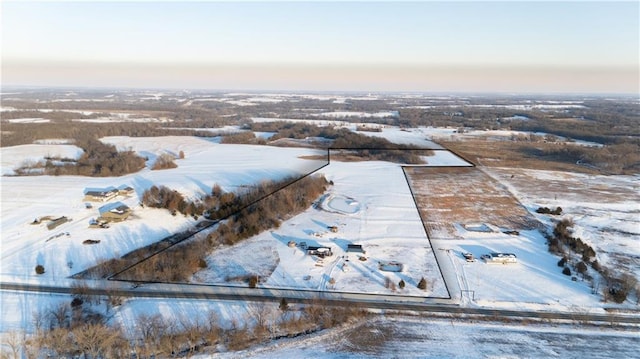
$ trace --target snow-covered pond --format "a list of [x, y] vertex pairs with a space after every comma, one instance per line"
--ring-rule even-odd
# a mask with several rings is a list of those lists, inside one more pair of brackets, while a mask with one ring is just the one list
[[343, 196], [331, 196], [325, 200], [327, 208], [334, 211], [343, 213], [348, 214], [354, 214], [360, 212], [360, 203], [354, 199], [349, 197]]

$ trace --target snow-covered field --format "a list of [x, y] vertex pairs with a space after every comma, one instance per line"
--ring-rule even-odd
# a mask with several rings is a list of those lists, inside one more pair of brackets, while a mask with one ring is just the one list
[[349, 111], [334, 111], [332, 112], [325, 112], [314, 115], [320, 117], [343, 118], [397, 118], [399, 115], [398, 111], [387, 111], [371, 112]]
[[[549, 134], [542, 132], [529, 132], [510, 130], [469, 130], [465, 129], [463, 133], [459, 133], [457, 128], [439, 128], [427, 127], [420, 130], [434, 139], [454, 140], [477, 139], [492, 141], [507, 141], [512, 140], [515, 138], [527, 138], [531, 135], [543, 138]], [[602, 147], [602, 144], [594, 142], [579, 140], [572, 140], [570, 141], [566, 138], [553, 135], [556, 141], [572, 144], [595, 147]]]
[[[385, 285], [386, 276], [396, 285], [402, 278], [408, 286], [394, 293], [415, 296], [446, 297], [445, 279], [454, 300], [464, 305], [498, 308], [524, 308], [599, 313], [606, 307], [585, 283], [562, 275], [556, 264], [558, 258], [548, 253], [542, 234], [536, 230], [524, 231], [518, 236], [458, 228], [461, 239], [429, 243], [400, 165], [383, 162], [333, 162], [319, 171], [334, 183], [323, 201], [272, 230], [260, 234], [233, 247], [221, 248], [207, 259], [209, 268], [194, 275], [194, 282], [221, 283], [232, 277], [261, 272], [263, 286], [393, 294]], [[116, 178], [60, 177], [1, 177], [1, 199], [0, 280], [69, 283], [67, 277], [103, 260], [118, 256], [194, 225], [192, 217], [172, 216], [166, 211], [138, 206], [143, 191], [153, 185], [166, 185], [192, 199], [209, 192], [215, 183], [230, 191], [265, 180], [307, 173], [324, 165], [325, 161], [304, 159], [308, 156], [327, 154], [313, 149], [221, 144], [202, 138], [169, 136], [148, 138], [110, 137], [101, 140], [149, 158], [148, 167], [137, 173]], [[612, 352], [626, 358], [637, 354], [636, 333], [584, 329], [566, 330], [550, 326], [534, 327], [406, 319], [380, 319], [358, 330], [379, 339], [364, 343], [353, 334], [330, 331], [299, 340], [280, 342], [281, 349], [265, 348], [229, 355], [260, 357], [416, 357], [539, 356], [578, 357], [585, 353], [597, 357]], [[502, 169], [485, 169], [489, 175], [506, 187], [530, 212], [539, 206], [561, 206], [576, 222], [576, 234], [592, 242], [604, 263], [614, 263], [621, 253], [637, 259], [629, 267], [638, 274], [640, 251], [638, 177], [623, 176], [588, 176], [546, 171]], [[116, 309], [112, 321], [133, 328], [138, 313], [158, 313], [168, 318], [199, 315], [211, 309], [226, 321], [240, 320], [251, 311], [250, 303], [133, 299]], [[33, 310], [44, 310], [70, 298], [66, 296], [0, 292], [1, 331], [30, 328]], [[98, 216], [99, 202], [88, 209], [83, 198], [86, 189], [131, 186], [136, 194], [114, 198], [133, 209], [132, 217], [107, 229], [89, 229], [89, 220]], [[57, 140], [46, 144], [0, 148], [3, 175], [27, 160], [37, 161], [49, 155], [76, 158], [83, 152], [78, 148]], [[397, 143], [411, 143], [429, 147], [429, 137], [435, 133], [454, 137], [453, 129], [399, 129], [391, 127], [367, 135], [382, 136]], [[512, 265], [491, 265], [480, 261], [467, 263], [460, 253], [471, 252], [476, 256], [493, 251], [517, 253], [519, 262]], [[461, 166], [465, 162], [446, 151], [434, 151], [436, 155], [426, 158], [430, 166]], [[290, 241], [330, 247], [335, 255], [321, 259], [289, 245]], [[163, 152], [176, 156], [184, 152], [175, 169], [152, 171], [148, 168]], [[31, 224], [35, 218], [66, 216], [72, 220], [48, 231], [46, 224]], [[405, 265], [402, 272], [380, 272], [378, 263], [396, 261]], [[347, 244], [361, 244], [366, 254], [346, 253]], [[423, 275], [429, 282], [426, 293], [416, 288], [417, 282]], [[566, 342], [581, 342], [580, 351], [571, 352]], [[34, 271], [35, 264], [45, 265], [46, 273], [38, 277]], [[101, 240], [97, 245], [81, 244], [86, 239]], [[436, 255], [444, 273], [437, 270]], [[622, 343], [614, 348], [609, 341]], [[529, 184], [538, 182], [537, 191]], [[634, 306], [628, 302], [622, 308]]]
[[[582, 239], [596, 250], [598, 261], [606, 266], [622, 271], [626, 270], [640, 278], [640, 176], [605, 176], [535, 170], [498, 168], [487, 168], [486, 172], [503, 183], [524, 203], [533, 211], [541, 206], [553, 208], [561, 207], [563, 211], [561, 218], [571, 219], [575, 223], [573, 235]], [[547, 215], [537, 215], [539, 220], [553, 226], [551, 217]]]
[[[169, 211], [142, 207], [138, 204], [144, 191], [154, 185], [163, 185], [179, 191], [188, 198], [196, 198], [210, 191], [216, 183], [226, 191], [236, 191], [239, 186], [253, 185], [267, 179], [277, 179], [309, 173], [327, 162], [305, 159], [300, 157], [327, 153], [308, 149], [299, 149], [238, 145], [219, 145], [200, 138], [186, 137], [163, 137], [145, 138], [109, 137], [102, 140], [123, 149], [131, 149], [149, 158], [148, 164], [152, 165], [159, 154], [166, 153], [176, 155], [183, 150], [185, 158], [176, 160], [178, 168], [154, 171], [147, 168], [137, 173], [115, 178], [94, 178], [75, 176], [60, 176], [2, 177], [1, 200], [2, 229], [0, 274], [27, 278], [35, 276], [34, 268], [38, 264], [44, 265], [46, 272], [38, 278], [63, 278], [94, 265], [96, 261], [116, 257], [165, 237], [170, 234], [194, 225], [193, 218], [171, 216]], [[131, 186], [136, 194], [116, 198], [112, 202], [119, 201], [133, 209], [133, 214], [126, 222], [114, 224], [108, 229], [89, 228], [90, 220], [96, 218], [103, 203], [94, 203], [88, 209], [83, 197], [86, 190]], [[2, 148], [3, 172], [26, 159], [36, 160], [46, 155], [60, 153], [66, 156], [78, 156], [81, 151], [77, 147], [68, 145], [28, 145]], [[32, 225], [34, 219], [46, 216], [56, 218], [65, 216], [71, 220], [49, 231], [46, 221]], [[100, 240], [99, 244], [87, 245], [82, 243], [87, 239]]]
[[[327, 179], [334, 182], [322, 204], [287, 221], [280, 228], [265, 232], [231, 248], [215, 252], [208, 258], [208, 268], [196, 274], [194, 280], [203, 283], [223, 283], [225, 278], [258, 274], [265, 279], [262, 285], [269, 287], [300, 288], [341, 291], [392, 294], [392, 290], [384, 287], [387, 277], [396, 285], [402, 279], [406, 284], [405, 290], [396, 290], [396, 294], [417, 296], [448, 297], [432, 251], [400, 166], [385, 162], [333, 162], [321, 170]], [[297, 244], [304, 242], [309, 246], [330, 247], [334, 255], [323, 259], [308, 254], [302, 249], [287, 246], [292, 241]], [[398, 260], [406, 268], [401, 272], [387, 272], [379, 270], [379, 264]], [[361, 244], [366, 253], [347, 253], [347, 244]], [[428, 291], [418, 290], [417, 284], [423, 276], [429, 280]], [[336, 233], [328, 228], [336, 226]]]
[[[45, 157], [55, 157], [73, 159], [79, 159], [83, 153], [82, 149], [74, 145], [58, 144], [29, 144], [10, 147], [2, 147], [0, 154], [0, 171], [2, 176], [15, 174], [14, 170], [22, 166], [45, 161]], [[1, 182], [5, 182], [4, 178]]]
[[413, 317], [387, 317], [381, 316], [352, 326], [324, 331], [301, 339], [284, 339], [272, 344], [233, 353], [198, 355], [197, 358], [294, 358], [573, 358], [637, 358], [640, 347], [637, 331], [600, 328], [586, 328], [567, 325], [526, 325], [507, 323], [493, 323]]

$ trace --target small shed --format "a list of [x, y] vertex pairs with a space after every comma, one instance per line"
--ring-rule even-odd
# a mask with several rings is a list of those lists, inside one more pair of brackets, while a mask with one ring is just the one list
[[365, 254], [366, 253], [360, 244], [349, 244], [348, 243], [346, 252], [357, 253], [361, 253]]
[[404, 266], [402, 263], [394, 261], [390, 261], [386, 262], [379, 262], [379, 270], [383, 271], [392, 272], [401, 272], [404, 270]]
[[328, 229], [333, 233], [337, 233], [338, 231], [338, 227], [336, 226], [328, 226]]

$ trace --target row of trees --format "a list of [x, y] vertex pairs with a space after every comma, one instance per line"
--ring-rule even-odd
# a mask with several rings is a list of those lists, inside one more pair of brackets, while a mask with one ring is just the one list
[[[326, 302], [318, 301], [293, 311], [284, 298], [278, 303], [252, 303], [249, 313], [236, 322], [224, 323], [215, 312], [210, 311], [196, 317], [165, 318], [157, 314], [139, 314], [135, 319], [135, 327], [126, 333], [121, 327], [109, 323], [107, 317], [96, 312], [76, 297], [71, 303], [61, 303], [43, 312], [35, 312], [32, 320], [36, 332], [31, 336], [12, 332], [3, 337], [3, 346], [8, 348], [14, 358], [25, 357], [33, 358], [42, 356], [62, 358], [78, 357], [95, 359], [106, 358], [132, 358], [189, 357], [198, 353], [211, 352], [218, 344], [231, 351], [239, 350], [272, 340], [305, 334], [333, 327], [347, 321], [365, 317], [367, 312], [355, 306], [333, 306]], [[106, 298], [94, 298], [96, 303]], [[4, 348], [0, 353], [5, 357]]]
[[640, 172], [640, 142], [638, 143], [627, 143], [607, 145], [602, 147], [591, 147], [575, 145], [555, 145], [545, 146], [541, 151], [541, 155], [545, 157], [557, 158], [566, 162], [573, 163], [577, 162], [595, 167], [607, 173], [616, 174], [632, 174]]
[[[139, 156], [133, 151], [118, 151], [114, 145], [106, 144], [98, 140], [92, 138], [88, 138], [76, 141], [76, 145], [85, 151], [80, 158], [74, 162], [66, 160], [61, 164], [55, 165], [49, 160], [44, 164], [42, 174], [51, 175], [75, 175], [99, 177], [112, 176], [119, 176], [139, 171], [145, 166], [145, 159]], [[23, 175], [32, 173], [32, 168], [22, 168], [15, 171], [19, 175]]]
[[[563, 268], [563, 274], [571, 276], [572, 272], [571, 268], [585, 278], [592, 280], [588, 273], [589, 267], [600, 274], [605, 285], [603, 289], [605, 300], [611, 299], [617, 303], [621, 303], [625, 301], [630, 293], [635, 289], [638, 282], [633, 275], [626, 273], [615, 273], [606, 267], [600, 264], [596, 258], [596, 253], [594, 249], [580, 238], [572, 237], [571, 228], [574, 224], [572, 220], [566, 218], [557, 222], [554, 228], [552, 235], [547, 236], [549, 251], [563, 257], [558, 261], [558, 266]], [[640, 295], [640, 291], [636, 290], [636, 295]]]
[[[158, 170], [176, 168], [177, 164], [174, 162], [175, 158], [172, 154], [164, 153], [159, 156], [158, 157], [155, 162], [151, 169], [154, 170]], [[181, 158], [184, 158], [184, 154], [181, 150], [180, 154]]]
[[[213, 187], [210, 195], [205, 196], [198, 201], [188, 201], [178, 192], [163, 186], [153, 186], [143, 194], [143, 204], [151, 207], [164, 208], [187, 215], [205, 215], [210, 219], [223, 220], [212, 233], [205, 237], [194, 239], [172, 246], [176, 242], [169, 239], [126, 255], [121, 259], [115, 259], [105, 262], [87, 273], [92, 276], [110, 276], [139, 261], [143, 261], [120, 275], [119, 278], [134, 280], [144, 279], [157, 281], [176, 282], [186, 281], [197, 271], [206, 267], [206, 256], [217, 246], [224, 244], [231, 245], [268, 229], [278, 227], [282, 221], [306, 209], [326, 190], [328, 183], [323, 176], [308, 176], [294, 182], [290, 179], [273, 182], [267, 180], [239, 195], [229, 192], [225, 192], [217, 185]], [[176, 234], [177, 241], [190, 237], [188, 234]]]

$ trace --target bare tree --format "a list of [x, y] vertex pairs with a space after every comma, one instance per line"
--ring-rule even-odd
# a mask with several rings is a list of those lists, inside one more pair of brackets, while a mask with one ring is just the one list
[[120, 358], [131, 357], [131, 346], [129, 340], [125, 336], [123, 332], [121, 327], [117, 326], [115, 327], [110, 327], [110, 330], [113, 332], [111, 344], [107, 349], [106, 353], [105, 358]]
[[99, 358], [105, 355], [114, 342], [118, 335], [117, 331], [103, 324], [88, 324], [77, 327], [72, 331], [78, 350], [83, 353], [86, 358]]
[[[2, 343], [3, 346], [7, 346], [10, 350], [11, 358], [15, 359], [19, 359], [20, 349], [23, 343], [22, 335], [16, 331], [10, 331], [4, 335]], [[3, 358], [5, 357], [4, 351], [3, 349], [1, 353]], [[10, 356], [5, 356], [8, 358]]]
[[31, 321], [34, 327], [36, 336], [39, 336], [41, 333], [45, 324], [45, 319], [46, 321], [45, 315], [40, 311], [34, 311], [32, 314], [32, 321]]
[[46, 334], [43, 338], [43, 346], [56, 354], [55, 357], [61, 358], [66, 357], [71, 357], [75, 350], [75, 344], [71, 335], [71, 332], [66, 328], [55, 328], [46, 333]]
[[253, 304], [251, 309], [253, 317], [255, 321], [255, 325], [253, 331], [254, 336], [259, 340], [263, 340], [267, 338], [269, 334], [270, 330], [270, 319], [274, 317], [271, 314], [274, 310], [273, 306], [269, 303], [269, 304], [261, 302]]
[[207, 328], [206, 339], [209, 344], [214, 344], [218, 342], [220, 338], [221, 334], [221, 329], [219, 324], [219, 320], [218, 316], [216, 312], [211, 309], [207, 314]]
[[69, 306], [65, 303], [61, 303], [56, 306], [50, 309], [48, 314], [50, 318], [50, 328], [69, 328]]
[[182, 346], [186, 341], [183, 334], [178, 331], [175, 325], [169, 324], [165, 334], [160, 340], [160, 350], [166, 355], [174, 355], [179, 352]]
[[204, 342], [204, 338], [207, 332], [207, 326], [204, 321], [202, 321], [198, 318], [189, 319], [183, 316], [179, 317], [179, 321], [184, 338], [187, 342], [188, 346], [188, 355], [195, 353], [197, 346]]
[[156, 352], [159, 347], [160, 340], [166, 332], [168, 326], [159, 314], [153, 315], [141, 314], [136, 319], [136, 328], [140, 336], [141, 341], [140, 346], [143, 351], [144, 356], [150, 356]]

